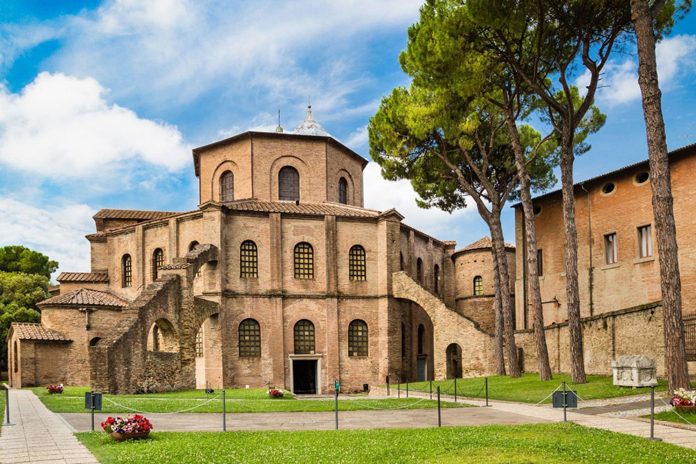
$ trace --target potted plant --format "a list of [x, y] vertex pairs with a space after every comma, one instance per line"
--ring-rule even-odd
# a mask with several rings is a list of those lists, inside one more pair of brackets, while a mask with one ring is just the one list
[[687, 390], [680, 388], [674, 392], [673, 396], [670, 403], [676, 409], [681, 412], [687, 412], [696, 413], [696, 390]]
[[138, 414], [129, 416], [126, 420], [120, 417], [108, 417], [101, 425], [104, 431], [110, 434], [114, 440], [120, 442], [129, 439], [135, 439], [146, 438], [149, 434], [153, 427], [149, 420], [145, 417]]
[[64, 389], [63, 385], [62, 384], [58, 385], [53, 385], [51, 384], [46, 387], [49, 394], [62, 394]]
[[270, 398], [283, 398], [285, 392], [281, 389], [271, 388], [268, 390], [268, 394]]

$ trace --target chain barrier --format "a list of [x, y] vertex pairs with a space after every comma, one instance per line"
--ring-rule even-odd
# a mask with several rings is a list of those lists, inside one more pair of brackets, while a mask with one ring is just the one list
[[117, 407], [123, 408], [129, 411], [142, 414], [176, 414], [188, 412], [192, 411], [210, 403], [211, 402], [220, 398], [220, 396], [218, 395], [209, 399], [202, 403], [189, 408], [186, 408], [178, 411], [166, 412], [153, 412], [138, 410], [124, 405], [114, 401], [107, 397], [104, 397], [104, 400], [113, 405]]
[[560, 389], [562, 388], [563, 384], [559, 384], [559, 386], [543, 399], [535, 404], [535, 406], [537, 406], [543, 403], [547, 400], [556, 392]]
[[688, 424], [691, 425], [696, 425], [687, 419], [678, 412], [677, 408], [666, 402], [665, 402], [664, 398], [659, 397], [660, 401], [666, 406], [674, 407], [673, 408], [674, 413]]
[[432, 401], [426, 398], [422, 398], [417, 401], [400, 406], [396, 407], [376, 407], [368, 406], [367, 403], [361, 403], [360, 400], [349, 400], [353, 403], [360, 405], [364, 408], [368, 410], [394, 410], [411, 409], [416, 405], [422, 402], [427, 401]]

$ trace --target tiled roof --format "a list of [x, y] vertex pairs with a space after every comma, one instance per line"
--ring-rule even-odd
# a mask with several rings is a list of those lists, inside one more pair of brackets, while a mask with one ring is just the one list
[[[456, 253], [475, 250], [492, 248], [492, 239], [488, 236], [486, 236], [472, 243], [457, 251]], [[515, 247], [513, 244], [505, 243], [506, 248], [514, 249]]]
[[121, 219], [144, 220], [161, 219], [175, 215], [180, 213], [173, 212], [155, 211], [135, 210], [113, 209], [102, 209], [93, 216], [94, 219]]
[[40, 306], [96, 306], [115, 307], [122, 308], [127, 306], [128, 302], [108, 292], [83, 288], [47, 299], [37, 304]]
[[14, 322], [10, 325], [13, 332], [17, 334], [19, 339], [28, 340], [51, 341], [55, 341], [64, 342], [71, 341], [61, 334], [52, 330], [46, 328], [39, 323], [30, 323]]
[[331, 215], [347, 217], [378, 217], [381, 213], [378, 211], [351, 206], [332, 203], [301, 203], [279, 201], [274, 202], [251, 200], [243, 200], [232, 202], [224, 203], [224, 206], [230, 210], [239, 211], [250, 211], [276, 213], [288, 213], [312, 215]]
[[97, 283], [109, 283], [109, 278], [107, 272], [93, 272], [89, 273], [79, 272], [63, 272], [58, 276], [57, 280], [60, 282], [74, 282]]

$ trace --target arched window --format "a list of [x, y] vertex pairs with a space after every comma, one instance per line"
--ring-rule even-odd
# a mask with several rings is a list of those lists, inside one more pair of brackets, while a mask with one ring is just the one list
[[349, 251], [349, 279], [353, 281], [366, 281], [366, 254], [364, 248], [359, 245], [354, 245]]
[[298, 171], [294, 168], [290, 166], [285, 166], [279, 171], [278, 178], [279, 200], [298, 201], [300, 200], [300, 180]]
[[481, 276], [475, 276], [473, 280], [473, 293], [476, 297], [477, 296], [483, 295], [483, 281]]
[[18, 372], [19, 368], [18, 346], [17, 340], [15, 340], [14, 343], [13, 355], [14, 363], [14, 373]]
[[417, 344], [418, 354], [424, 354], [424, 346], [425, 328], [423, 324], [418, 325], [418, 335]]
[[164, 254], [162, 248], [157, 248], [153, 251], [151, 268], [152, 272], [152, 280], [155, 281], [158, 277], [158, 272], [160, 268], [164, 265]]
[[234, 177], [232, 171], [225, 171], [220, 178], [220, 201], [223, 202], [234, 201]]
[[297, 279], [314, 279], [313, 256], [313, 248], [308, 242], [299, 242], [294, 249], [294, 277]]
[[239, 357], [261, 357], [261, 335], [259, 323], [253, 319], [244, 319], [239, 326]]
[[297, 322], [294, 327], [294, 354], [314, 354], [315, 350], [315, 331], [313, 323], [308, 320], [304, 319]]
[[98, 343], [101, 339], [101, 337], [95, 337], [90, 340], [89, 345], [90, 347], [97, 346]]
[[189, 245], [188, 250], [189, 252], [194, 250], [199, 244], [199, 242], [194, 240]]
[[362, 320], [353, 320], [350, 324], [348, 330], [348, 352], [349, 356], [368, 356], [368, 325]]
[[347, 180], [343, 177], [341, 177], [338, 184], [338, 197], [339, 203], [343, 204], [347, 204], [348, 202], [348, 184]]
[[440, 269], [438, 264], [434, 265], [433, 274], [433, 283], [435, 294], [439, 295], [441, 294], [440, 287]]
[[122, 287], [126, 288], [132, 286], [132, 265], [131, 256], [128, 254], [123, 255], [121, 264], [122, 264], [121, 272], [122, 280]]
[[250, 240], [245, 240], [240, 247], [240, 277], [245, 278], [258, 278], [258, 255], [256, 243]]
[[423, 262], [421, 258], [418, 258], [416, 263], [416, 267], [417, 281], [421, 284], [423, 284]]
[[201, 327], [196, 334], [195, 341], [195, 357], [200, 358], [204, 357], [203, 336], [203, 328]]

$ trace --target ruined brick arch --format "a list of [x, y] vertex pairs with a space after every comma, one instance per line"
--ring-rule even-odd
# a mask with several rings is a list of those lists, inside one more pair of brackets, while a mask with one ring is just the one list
[[148, 332], [147, 347], [148, 351], [159, 352], [164, 352], [175, 353], [180, 351], [178, 331], [176, 329], [174, 324], [166, 317], [159, 317], [151, 323]]

